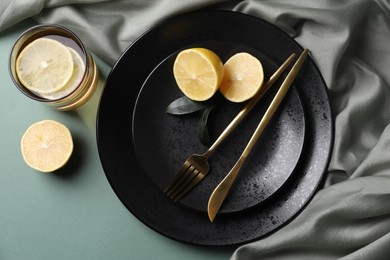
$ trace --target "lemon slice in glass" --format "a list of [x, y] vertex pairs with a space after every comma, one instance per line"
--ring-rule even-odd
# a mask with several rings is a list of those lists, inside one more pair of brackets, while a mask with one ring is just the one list
[[262, 86], [264, 82], [264, 74], [263, 67], [260, 61], [255, 57], [250, 54], [245, 52], [241, 52], [234, 55], [224, 64], [225, 74], [223, 81], [219, 89], [223, 96], [230, 101], [235, 102], [242, 102], [247, 100], [251, 98], [259, 91]]
[[46, 94], [55, 92], [63, 88], [70, 79], [72, 75], [74, 66], [72, 56], [67, 47], [61, 43], [55, 40], [47, 38], [38, 38], [26, 46], [19, 55], [16, 61], [16, 72], [19, 79], [26, 88], [38, 94]]
[[31, 125], [25, 132], [21, 140], [21, 152], [26, 163], [33, 169], [43, 172], [52, 172], [60, 168], [66, 164], [72, 154], [73, 148], [73, 142], [71, 134], [68, 128], [59, 122], [51, 120], [44, 120]]
[[40, 96], [51, 100], [58, 99], [64, 97], [69, 94], [77, 88], [82, 80], [84, 76], [86, 68], [85, 64], [82, 58], [78, 52], [72, 48], [68, 47], [68, 49], [71, 53], [74, 65], [74, 67], [72, 75], [68, 82], [66, 83], [64, 87], [57, 91], [52, 93], [48, 94], [41, 93]]
[[222, 81], [224, 73], [223, 65], [219, 57], [213, 51], [203, 48], [191, 48], [181, 51], [178, 55], [175, 60], [173, 68], [174, 77], [179, 88], [189, 99], [196, 101], [203, 101], [209, 99], [214, 95]]

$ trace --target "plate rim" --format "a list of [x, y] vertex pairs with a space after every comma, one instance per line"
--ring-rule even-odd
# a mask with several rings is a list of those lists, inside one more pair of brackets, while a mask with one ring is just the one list
[[[234, 11], [222, 10], [200, 10], [186, 13], [171, 17], [149, 29], [130, 45], [126, 49], [120, 56], [108, 75], [101, 97], [99, 101], [98, 110], [96, 121], [96, 134], [99, 156], [103, 168], [106, 176], [113, 190], [122, 203], [130, 212], [133, 215], [144, 224], [153, 230], [162, 235], [178, 241], [183, 242], [188, 244], [210, 246], [224, 246], [235, 245], [249, 242], [252, 240], [238, 241], [233, 243], [221, 244], [216, 244], [204, 243], [197, 241], [190, 241], [161, 232], [160, 230], [146, 221], [141, 217], [133, 212], [133, 210], [131, 209], [120, 195], [120, 191], [115, 186], [111, 178], [108, 173], [109, 170], [102, 151], [101, 149], [102, 139], [100, 135], [101, 129], [100, 130], [101, 111], [100, 111], [106, 91], [106, 87], [115, 70], [127, 52], [134, 46], [146, 35], [160, 27], [186, 16], [209, 13], [214, 14], [224, 14], [241, 16], [245, 19], [252, 19], [270, 25], [275, 30], [289, 38], [299, 49], [304, 50], [296, 41], [285, 32], [274, 25], [260, 18], [246, 14]], [[294, 218], [304, 209], [314, 196], [313, 196], [323, 182], [325, 174], [331, 158], [334, 140], [334, 120], [329, 99], [329, 90], [318, 67], [312, 59], [310, 58], [311, 65], [317, 73], [322, 84], [325, 88], [323, 89], [327, 103], [328, 103], [329, 107], [328, 113], [330, 117], [329, 121], [330, 127], [328, 130], [329, 134], [327, 157], [324, 164], [324, 168], [322, 171], [321, 177], [314, 188], [304, 205], [286, 221], [272, 230], [259, 237], [263, 237], [272, 233], [289, 222]], [[254, 238], [253, 240], [260, 239], [258, 238]]]
[[[151, 158], [156, 158], [160, 156], [162, 152], [158, 153], [148, 151], [143, 145], [150, 146], [149, 149], [153, 151], [153, 146], [150, 140], [150, 134], [155, 134], [159, 135], [160, 132], [159, 127], [154, 127], [154, 123], [140, 118], [153, 118], [152, 122], [160, 119], [155, 119], [153, 115], [155, 112], [158, 116], [156, 118], [164, 117], [167, 114], [163, 111], [164, 107], [160, 106], [152, 106], [149, 110], [148, 100], [152, 100], [158, 102], [154, 96], [155, 91], [150, 89], [157, 89], [162, 92], [165, 87], [153, 86], [168, 80], [160, 73], [166, 73], [170, 68], [171, 64], [179, 52], [179, 50], [165, 59], [155, 67], [145, 80], [138, 93], [134, 106], [132, 121], [132, 139], [137, 161], [138, 161], [144, 171], [154, 183], [163, 191], [165, 186], [168, 184], [167, 178], [173, 178], [175, 170], [179, 170], [183, 162], [186, 160], [185, 155], [177, 164], [175, 169], [170, 169], [168, 174], [167, 169], [162, 166], [157, 169], [151, 169], [149, 165]], [[225, 205], [219, 212], [219, 214], [235, 214], [253, 207], [257, 207], [267, 200], [272, 198], [288, 181], [294, 174], [302, 157], [307, 136], [307, 132], [306, 115], [304, 109], [304, 105], [300, 93], [294, 84], [285, 99], [293, 98], [287, 102], [290, 106], [295, 107], [294, 111], [300, 111], [296, 113], [292, 112], [287, 112], [286, 106], [281, 107], [275, 117], [284, 110], [284, 114], [281, 119], [280, 124], [291, 113], [295, 114], [294, 119], [290, 119], [291, 130], [297, 133], [295, 137], [287, 140], [294, 140], [296, 145], [286, 147], [294, 150], [280, 150], [283, 155], [291, 159], [293, 158], [293, 162], [288, 164], [288, 168], [285, 166], [276, 171], [267, 172], [267, 176], [278, 176], [278, 174], [283, 174], [283, 178], [276, 180], [271, 180], [265, 186], [271, 187], [257, 199], [252, 188], [248, 193], [247, 190], [252, 183], [250, 178], [243, 177], [247, 181], [240, 183], [245, 197], [250, 197], [250, 199], [246, 199], [244, 205], [239, 206], [240, 202], [235, 198], [231, 205]], [[205, 201], [204, 192], [201, 192], [201, 201], [194, 202], [199, 199], [192, 193], [177, 202], [181, 206], [201, 212], [207, 212], [207, 201]], [[267, 65], [268, 70], [267, 75], [275, 71], [279, 67], [262, 53], [260, 59], [267, 59], [263, 66]], [[275, 153], [270, 153], [268, 148], [256, 148], [251, 153], [251, 157], [261, 153], [270, 154], [272, 158]], [[278, 81], [274, 88], [270, 89], [264, 98], [267, 103], [271, 101], [277, 90]], [[201, 154], [208, 150], [207, 146], [203, 146], [198, 149], [184, 152], [189, 156], [192, 154]], [[236, 48], [235, 44], [221, 44], [213, 47], [228, 48], [230, 52], [230, 48]], [[178, 94], [182, 97], [182, 93], [176, 88], [168, 88], [167, 92]], [[223, 102], [237, 106], [243, 107], [243, 103], [239, 104], [223, 100]], [[158, 176], [161, 171], [167, 174], [163, 181]], [[259, 175], [262, 172], [261, 167], [253, 168]], [[199, 46], [214, 49], [206, 43]], [[247, 140], [251, 136], [252, 132], [245, 133]], [[168, 115], [168, 118], [179, 118], [182, 116], [176, 116]], [[156, 81], [156, 75], [165, 79]], [[222, 159], [222, 164], [224, 161], [233, 162], [235, 158], [231, 160]], [[254, 117], [257, 112], [253, 111], [249, 117]], [[192, 129], [196, 129], [196, 125], [186, 126]], [[252, 123], [253, 131], [258, 121]], [[261, 185], [260, 180], [252, 181]], [[272, 169], [274, 164], [266, 164]], [[275, 141], [280, 145], [284, 142], [282, 141]], [[167, 85], [176, 84], [173, 82], [168, 82]], [[165, 121], [156, 121], [163, 125]], [[141, 123], [142, 127], [137, 126], [137, 122]], [[232, 116], [238, 111], [232, 111]], [[214, 166], [212, 159], [209, 163]], [[230, 141], [236, 137], [231, 136]], [[176, 98], [172, 98], [167, 104]], [[227, 139], [224, 143], [230, 143]], [[224, 176], [220, 176], [219, 182]], [[146, 131], [149, 134], [142, 134]], [[163, 102], [168, 102], [163, 98]], [[165, 140], [161, 136], [159, 139]], [[249, 179], [249, 184], [242, 184], [248, 182]], [[257, 175], [253, 176], [255, 180]], [[196, 195], [197, 189], [194, 189]], [[139, 153], [143, 154], [138, 157]], [[241, 175], [246, 176], [243, 172]], [[218, 183], [213, 182], [216, 186]], [[238, 198], [242, 198], [240, 194]], [[261, 107], [261, 104], [256, 105]], [[143, 129], [150, 129], [144, 131]], [[160, 94], [163, 96], [166, 94]], [[141, 136], [141, 142], [139, 139]], [[167, 138], [170, 139], [169, 135]], [[229, 169], [224, 170], [229, 171]]]

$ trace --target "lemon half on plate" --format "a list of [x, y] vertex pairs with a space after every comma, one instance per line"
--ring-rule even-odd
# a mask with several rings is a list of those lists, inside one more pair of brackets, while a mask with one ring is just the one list
[[222, 62], [218, 56], [215, 53], [208, 49], [202, 48], [191, 48], [181, 51], [178, 55], [175, 60], [173, 68], [174, 77], [179, 88], [189, 99], [196, 101], [204, 101], [212, 97], [218, 89], [223, 79], [224, 74], [224, 70]]
[[230, 101], [235, 102], [243, 102], [248, 100], [254, 96], [261, 88], [263, 84], [264, 80], [264, 74], [263, 67], [260, 61], [255, 57], [248, 53], [245, 52], [241, 52], [234, 55], [224, 64], [225, 74], [223, 81], [219, 89], [223, 96]]

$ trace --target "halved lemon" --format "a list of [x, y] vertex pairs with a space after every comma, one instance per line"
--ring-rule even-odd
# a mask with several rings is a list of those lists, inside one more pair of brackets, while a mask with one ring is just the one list
[[48, 38], [38, 38], [26, 46], [19, 55], [16, 61], [16, 72], [19, 79], [24, 86], [30, 90], [39, 94], [47, 94], [55, 92], [59, 90], [65, 86], [72, 76], [74, 64], [71, 53], [65, 45], [55, 40]]
[[64, 87], [57, 91], [52, 93], [47, 94], [41, 93], [40, 96], [52, 100], [61, 98], [69, 94], [77, 88], [82, 80], [84, 76], [86, 68], [85, 64], [82, 58], [78, 52], [72, 48], [68, 47], [68, 49], [71, 53], [74, 65], [74, 67], [72, 75], [68, 82], [66, 83]]
[[224, 74], [224, 70], [222, 62], [217, 54], [206, 48], [191, 48], [181, 51], [178, 55], [175, 60], [173, 68], [174, 77], [179, 88], [189, 99], [196, 101], [203, 101], [212, 97], [218, 89], [223, 79]]
[[52, 172], [60, 168], [66, 164], [72, 154], [73, 148], [73, 142], [71, 134], [68, 128], [59, 122], [52, 120], [44, 120], [31, 125], [25, 132], [21, 140], [21, 152], [26, 163], [33, 169], [43, 172]]
[[235, 102], [242, 102], [247, 100], [253, 97], [260, 89], [263, 84], [264, 80], [264, 74], [263, 67], [260, 61], [255, 57], [250, 54], [245, 52], [241, 52], [234, 55], [224, 64], [225, 75], [222, 83], [219, 89], [223, 96], [230, 101]]

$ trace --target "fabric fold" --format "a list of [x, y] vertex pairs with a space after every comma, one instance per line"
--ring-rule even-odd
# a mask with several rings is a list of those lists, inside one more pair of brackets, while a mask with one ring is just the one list
[[219, 4], [221, 0], [208, 1], [208, 0], [180, 2], [169, 0], [147, 0], [125, 1], [122, 0], [118, 1], [114, 1], [98, 3], [87, 5], [67, 5], [43, 10], [39, 15], [33, 17], [40, 23], [60, 23], [76, 33], [90, 50], [111, 65], [113, 65], [123, 52], [127, 48], [139, 37], [154, 26], [166, 19], [172, 16], [210, 6], [212, 4]]
[[[332, 186], [320, 191], [302, 214], [298, 215], [294, 221], [289, 224], [287, 229], [282, 229], [269, 237], [238, 249], [231, 259], [335, 259], [349, 255], [354, 256], [359, 255], [358, 259], [369, 259], [372, 246], [377, 249], [376, 255], [382, 256], [376, 259], [383, 259], [384, 256], [389, 256], [387, 247], [379, 248], [375, 244], [382, 240], [387, 241], [390, 230], [390, 209], [385, 202], [390, 199], [390, 179], [386, 176], [369, 176], [349, 180]], [[341, 199], [339, 194], [344, 194]]]
[[149, 0], [145, 1], [63, 0], [39, 1], [15, 0], [8, 3], [0, 3], [0, 32], [28, 17], [32, 17], [40, 23], [56, 23], [64, 25], [76, 33], [90, 50], [112, 66], [127, 47], [150, 28], [167, 18], [186, 12], [206, 8], [227, 9], [255, 16], [274, 24], [289, 34], [304, 47], [309, 49], [327, 84], [335, 123], [335, 136], [333, 153], [328, 172], [325, 188], [319, 191], [305, 209], [288, 224], [271, 235], [238, 248], [231, 259], [336, 259], [386, 259], [390, 257], [390, 208], [388, 204], [390, 197], [390, 160], [388, 156], [390, 149], [390, 3], [385, 0], [362, 0], [350, 1], [330, 0], [320, 1], [302, 0], [292, 1], [286, 0], [202, 1]]

